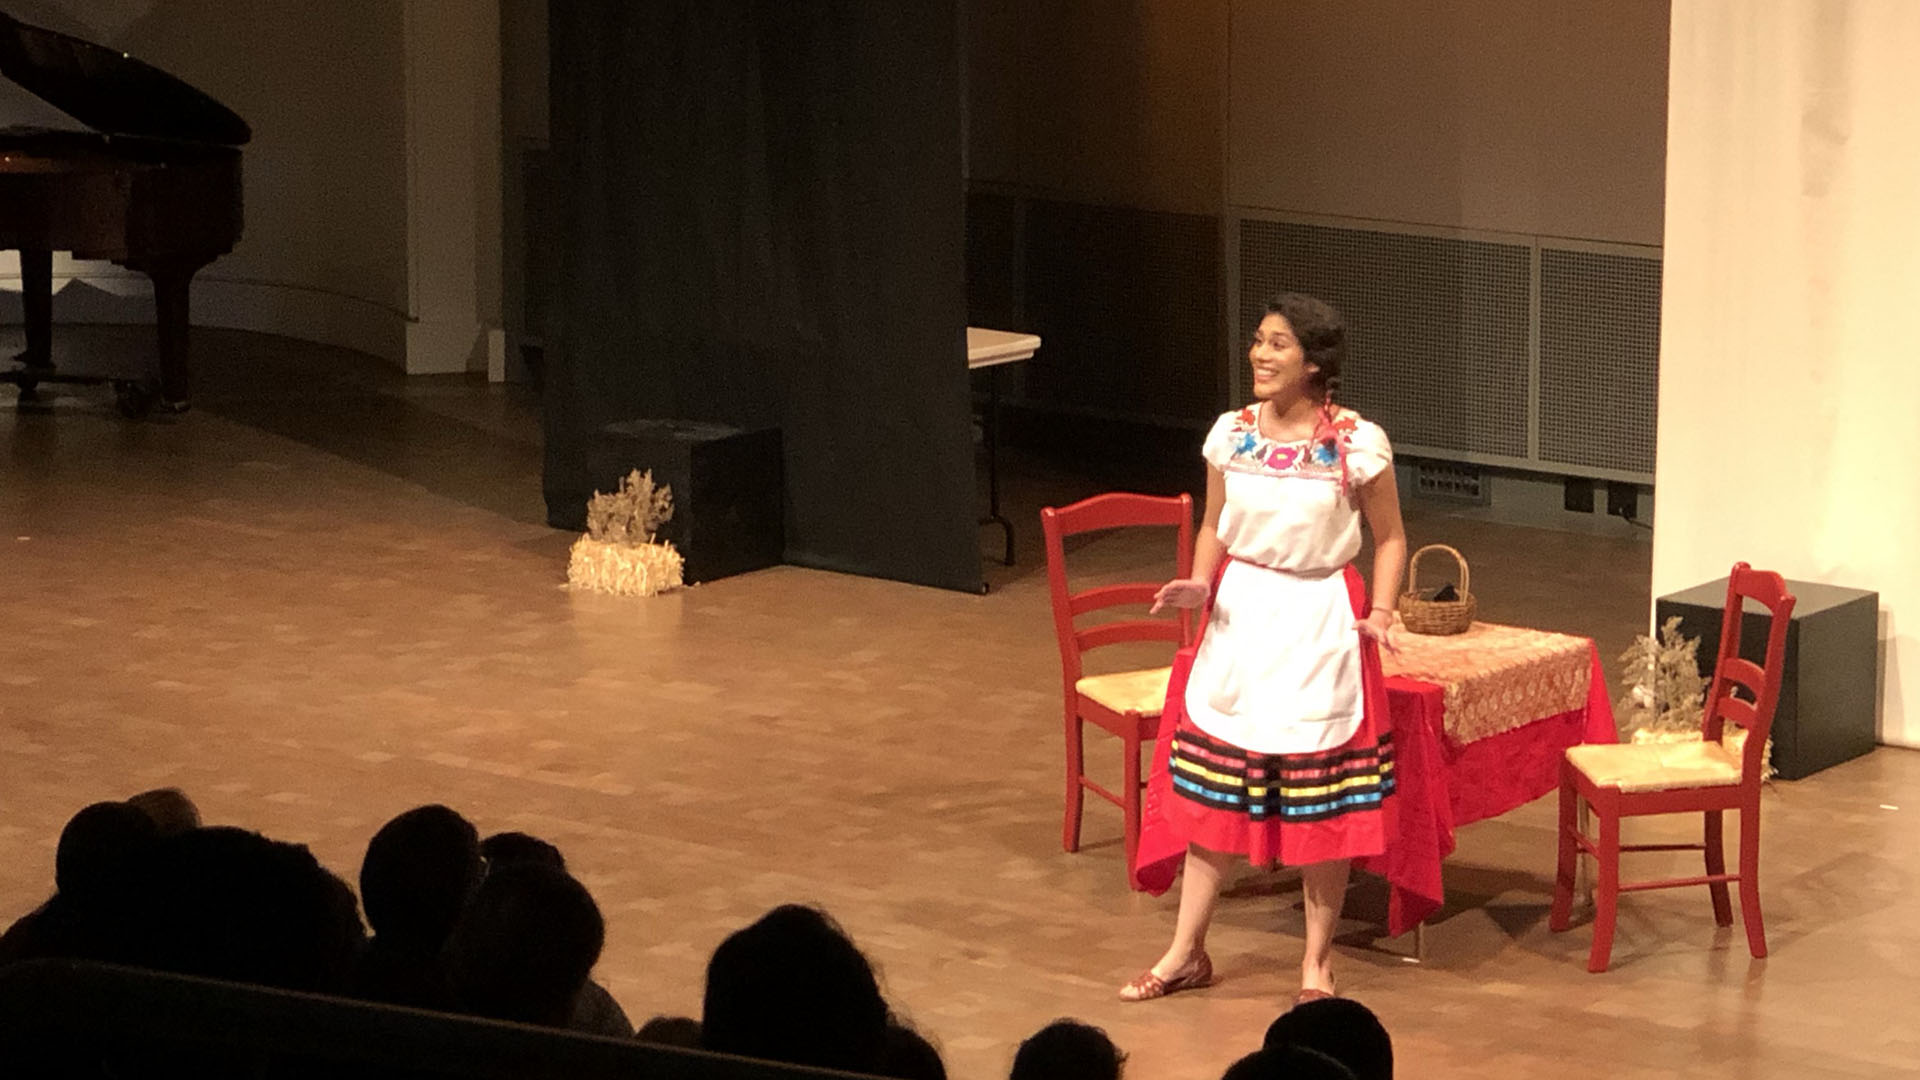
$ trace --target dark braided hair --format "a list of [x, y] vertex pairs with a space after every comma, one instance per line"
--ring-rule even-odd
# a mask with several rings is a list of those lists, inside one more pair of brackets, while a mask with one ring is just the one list
[[1341, 472], [1340, 487], [1343, 496], [1350, 493], [1346, 441], [1335, 426], [1338, 411], [1333, 401], [1339, 385], [1345, 350], [1345, 329], [1343, 317], [1331, 304], [1310, 295], [1298, 293], [1281, 293], [1269, 300], [1266, 313], [1284, 318], [1302, 349], [1305, 362], [1317, 368], [1307, 376], [1308, 391], [1319, 400], [1320, 413], [1312, 441], [1338, 457]]
[[1308, 376], [1308, 385], [1312, 394], [1329, 404], [1338, 388], [1345, 349], [1345, 326], [1341, 313], [1330, 304], [1313, 296], [1299, 293], [1281, 293], [1268, 300], [1267, 313], [1284, 317], [1303, 351], [1306, 362], [1319, 369]]

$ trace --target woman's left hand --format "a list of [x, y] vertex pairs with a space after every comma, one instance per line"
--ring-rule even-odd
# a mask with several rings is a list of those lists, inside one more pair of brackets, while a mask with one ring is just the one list
[[1372, 639], [1388, 652], [1397, 655], [1398, 649], [1393, 637], [1394, 623], [1394, 614], [1390, 609], [1376, 608], [1363, 620], [1358, 623], [1359, 633]]

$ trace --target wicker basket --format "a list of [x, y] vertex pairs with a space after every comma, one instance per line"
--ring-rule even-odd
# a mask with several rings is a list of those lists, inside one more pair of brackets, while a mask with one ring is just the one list
[[[1466, 561], [1457, 550], [1446, 545], [1434, 544], [1420, 548], [1410, 559], [1407, 588], [1400, 599], [1399, 607], [1403, 625], [1412, 633], [1437, 636], [1453, 635], [1466, 632], [1473, 623], [1477, 605], [1470, 588], [1470, 571]], [[1436, 550], [1452, 555], [1458, 565], [1458, 599], [1453, 601], [1436, 601], [1431, 598], [1432, 589], [1423, 594], [1418, 583], [1418, 568], [1423, 555]]]

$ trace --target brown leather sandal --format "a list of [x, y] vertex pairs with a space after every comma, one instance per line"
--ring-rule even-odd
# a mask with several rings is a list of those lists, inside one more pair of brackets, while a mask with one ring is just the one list
[[1337, 997], [1336, 993], [1316, 988], [1302, 988], [1294, 999], [1294, 1006], [1302, 1005], [1314, 1001]]
[[1168, 979], [1162, 978], [1149, 969], [1133, 979], [1120, 990], [1119, 995], [1123, 1001], [1132, 1002], [1148, 1001], [1186, 990], [1203, 988], [1213, 983], [1213, 971], [1210, 959], [1204, 950], [1200, 950], [1191, 962], [1191, 971]]

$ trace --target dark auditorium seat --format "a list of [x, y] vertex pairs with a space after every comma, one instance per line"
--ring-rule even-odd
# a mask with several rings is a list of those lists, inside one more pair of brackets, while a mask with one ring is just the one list
[[807, 1080], [848, 1074], [460, 1016], [106, 965], [60, 960], [41, 960], [0, 968], [0, 1074], [11, 1077], [175, 1076], [187, 1061], [196, 1075], [217, 1062], [216, 1074], [258, 1077], [404, 1076], [409, 1078], [499, 1080], [550, 1077], [571, 1080]]

